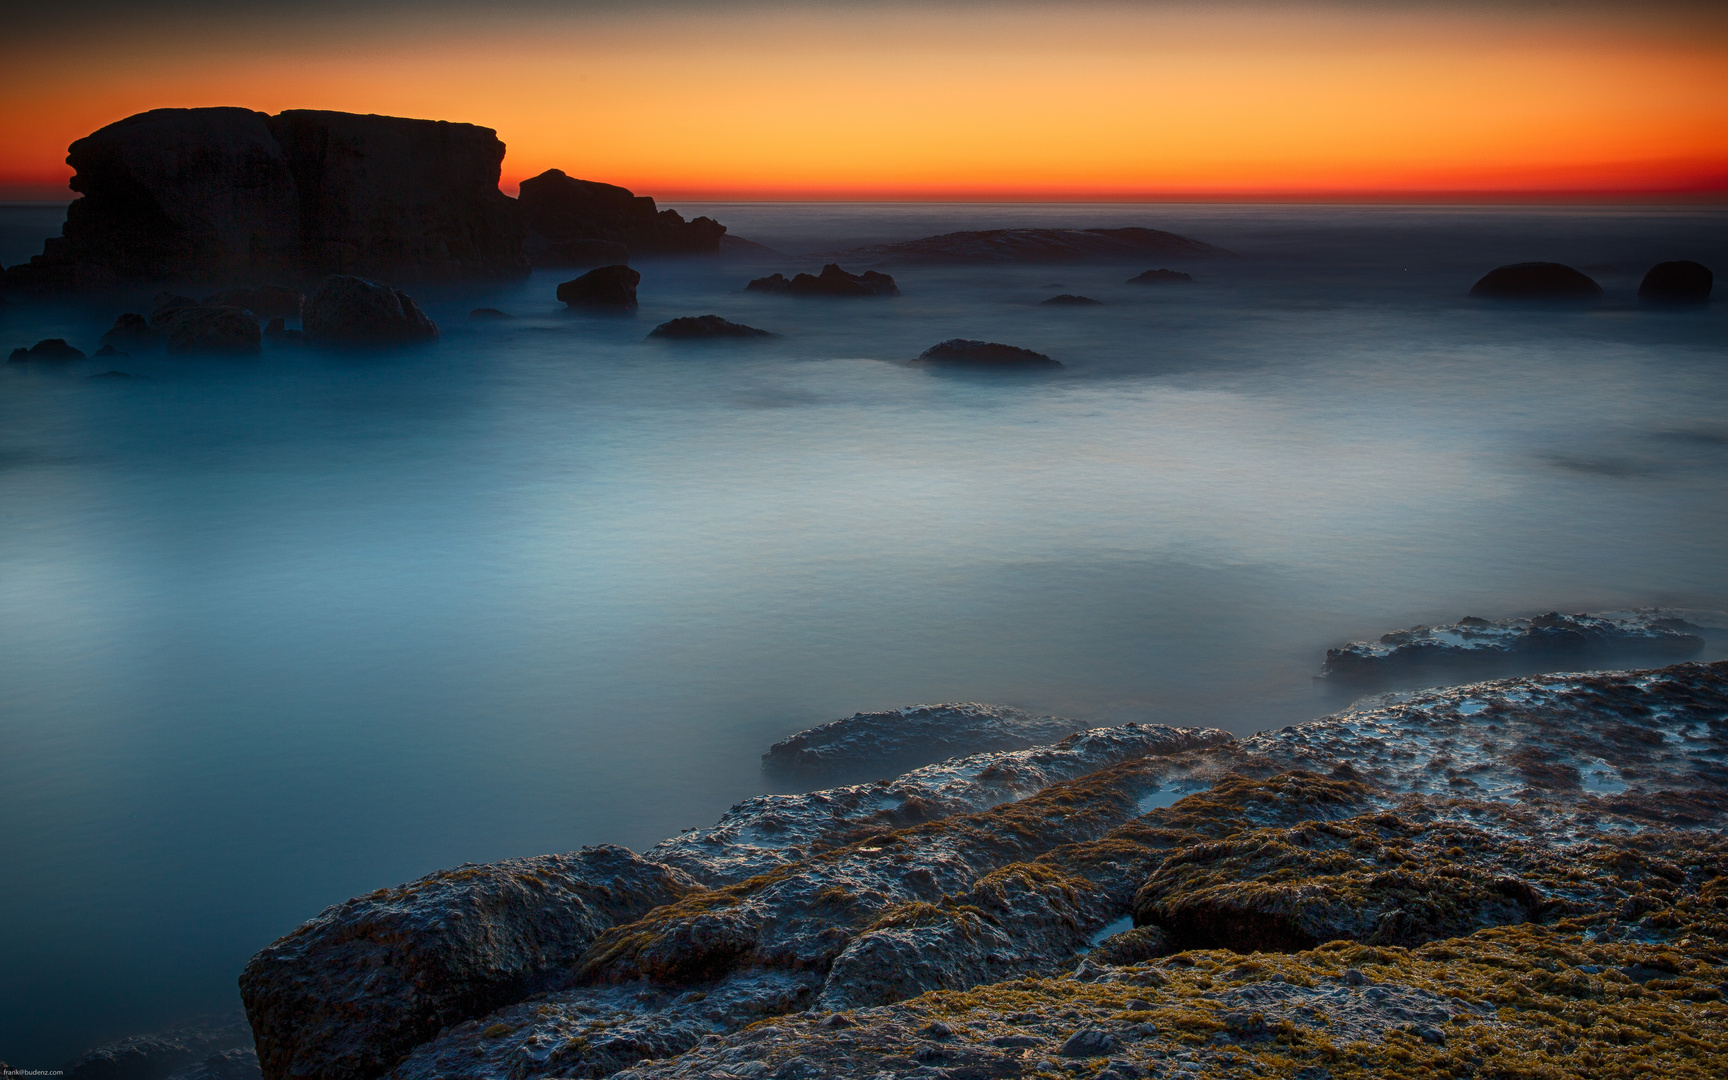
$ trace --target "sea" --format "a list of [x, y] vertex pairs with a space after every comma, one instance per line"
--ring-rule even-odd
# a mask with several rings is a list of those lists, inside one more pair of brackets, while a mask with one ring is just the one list
[[[1326, 648], [1420, 623], [1638, 607], [1728, 609], [1728, 300], [1685, 311], [1640, 307], [1634, 290], [1651, 263], [1685, 257], [1728, 271], [1728, 208], [971, 204], [678, 204], [778, 253], [639, 262], [641, 310], [627, 317], [570, 313], [553, 296], [566, 271], [501, 285], [411, 287], [443, 334], [425, 347], [355, 354], [273, 344], [251, 359], [112, 357], [62, 367], [0, 364], [0, 1061], [53, 1070], [90, 1045], [238, 1008], [236, 977], [250, 955], [331, 903], [449, 866], [614, 842], [640, 850], [770, 787], [759, 756], [786, 734], [857, 711], [974, 700], [1095, 721], [1205, 724], [1249, 734], [1342, 709], [1350, 695], [1316, 679]], [[1133, 226], [1167, 229], [1227, 249], [1231, 255], [1125, 264], [891, 267], [902, 296], [837, 302], [744, 292], [752, 276], [819, 270], [827, 252], [966, 228]], [[0, 348], [61, 336], [90, 354], [118, 313], [149, 310], [151, 290], [64, 298], [6, 295]], [[1472, 301], [1468, 287], [1496, 264], [1565, 261], [1601, 281], [1606, 299], [1583, 307]], [[931, 344], [959, 336], [1034, 348], [1064, 365], [1040, 372], [956, 371], [909, 363]], [[0, 263], [22, 262], [60, 227], [64, 205], [0, 206]], [[700, 345], [646, 339], [667, 318], [713, 313], [781, 336]], [[1135, 286], [1125, 279], [1158, 266], [1190, 272], [1193, 285]], [[1096, 307], [1041, 306], [1060, 292], [1096, 298]]]

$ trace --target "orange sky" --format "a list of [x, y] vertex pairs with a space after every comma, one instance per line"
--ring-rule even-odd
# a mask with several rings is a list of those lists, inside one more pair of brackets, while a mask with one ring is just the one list
[[0, 45], [0, 194], [16, 197], [63, 187], [67, 142], [123, 115], [171, 104], [325, 108], [471, 121], [496, 128], [508, 145], [504, 187], [551, 166], [667, 198], [1040, 198], [1277, 197], [1692, 194], [1728, 192], [1728, 18], [1703, 8], [1508, 9], [1453, 4], [1297, 6], [1275, 4], [829, 5], [694, 5], [602, 12], [575, 6], [490, 7], [485, 14], [434, 7], [343, 14], [271, 13], [232, 18], [128, 12], [29, 26]]

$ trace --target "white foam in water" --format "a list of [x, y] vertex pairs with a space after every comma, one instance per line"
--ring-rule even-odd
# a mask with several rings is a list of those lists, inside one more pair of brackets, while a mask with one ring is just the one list
[[[0, 867], [28, 887], [0, 890], [0, 960], [0, 1014], [30, 1033], [29, 1064], [57, 1065], [102, 1034], [151, 1030], [167, 1000], [186, 1015], [232, 1009], [236, 974], [250, 954], [332, 902], [457, 864], [614, 841], [643, 849], [764, 789], [759, 754], [787, 733], [861, 710], [970, 699], [1089, 719], [1130, 704], [1167, 723], [1274, 729], [1342, 708], [1314, 678], [1327, 647], [1422, 623], [1655, 603], [1728, 608], [1723, 488], [1728, 485], [1728, 384], [1720, 370], [1728, 303], [1686, 313], [1643, 311], [1631, 299], [1645, 265], [1681, 256], [1728, 268], [1728, 213], [1718, 208], [1528, 210], [1210, 206], [703, 206], [673, 203], [788, 252], [1007, 225], [1151, 225], [1229, 248], [1241, 258], [1112, 266], [892, 267], [902, 298], [828, 303], [742, 292], [751, 276], [819, 270], [823, 258], [640, 261], [642, 311], [631, 319], [570, 315], [553, 298], [560, 273], [495, 287], [407, 286], [444, 329], [432, 346], [360, 357], [272, 346], [254, 360], [103, 358], [56, 371], [0, 364], [0, 747]], [[1528, 258], [1608, 265], [1600, 311], [1477, 304], [1464, 293], [1487, 268]], [[7, 295], [0, 349], [60, 336], [89, 353], [120, 312], [149, 310], [152, 288], [76, 300]], [[933, 371], [903, 362], [949, 337], [978, 337], [1048, 352], [1067, 366], [1031, 378]], [[776, 339], [712, 348], [643, 340], [661, 320], [711, 313], [782, 334]], [[45, 215], [1, 212], [0, 251], [40, 252]], [[1147, 289], [1124, 280], [1160, 265], [1193, 273], [1195, 285]], [[1058, 290], [1103, 301], [1079, 310], [1038, 306]], [[470, 323], [474, 307], [507, 310], [515, 320]], [[85, 381], [112, 367], [149, 379]]]

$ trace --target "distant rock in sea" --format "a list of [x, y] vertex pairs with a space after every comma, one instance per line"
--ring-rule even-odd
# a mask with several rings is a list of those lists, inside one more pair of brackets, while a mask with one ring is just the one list
[[40, 340], [34, 345], [27, 348], [21, 347], [14, 349], [9, 357], [9, 363], [33, 363], [44, 362], [57, 364], [86, 358], [86, 354], [63, 339], [53, 338]]
[[1126, 284], [1136, 284], [1151, 285], [1164, 284], [1193, 283], [1194, 279], [1189, 273], [1161, 268], [1149, 270], [1127, 280]]
[[751, 339], [778, 336], [771, 332], [735, 322], [711, 314], [702, 316], [677, 318], [661, 324], [647, 335], [651, 338], [689, 340]]
[[824, 265], [819, 275], [800, 273], [790, 280], [780, 273], [749, 281], [746, 291], [789, 295], [799, 297], [833, 297], [837, 298], [895, 296], [901, 295], [892, 276], [873, 271], [867, 271], [857, 275], [846, 272], [836, 262]]
[[955, 232], [911, 241], [866, 246], [832, 254], [850, 261], [885, 263], [1056, 263], [1136, 260], [1148, 255], [1217, 256], [1231, 254], [1223, 249], [1173, 233], [1148, 228], [1128, 227], [1087, 229], [1049, 229], [1029, 228]]
[[633, 312], [638, 308], [637, 287], [641, 278], [640, 273], [625, 265], [612, 265], [598, 268], [569, 281], [559, 284], [555, 298], [573, 308], [618, 312]]
[[721, 237], [719, 248], [720, 254], [731, 257], [742, 258], [783, 258], [785, 254], [769, 246], [733, 235], [729, 233]]
[[1036, 716], [1013, 708], [972, 703], [910, 706], [877, 713], [860, 713], [804, 730], [774, 744], [762, 758], [763, 770], [775, 777], [833, 779], [839, 776], [893, 775], [946, 758], [985, 752], [1018, 750], [1044, 743], [1054, 743], [1089, 726], [1082, 722], [1050, 715]]
[[1639, 299], [1647, 302], [1671, 304], [1701, 304], [1709, 301], [1713, 288], [1713, 272], [1702, 264], [1687, 259], [1659, 263], [1652, 267], [1642, 280], [1638, 290]]
[[1470, 290], [1469, 295], [1478, 298], [1519, 300], [1588, 300], [1601, 298], [1602, 291], [1598, 283], [1581, 272], [1563, 264], [1548, 262], [1529, 262], [1498, 267], [1479, 279]]
[[719, 253], [726, 227], [704, 216], [687, 221], [673, 209], [659, 210], [651, 197], [637, 195], [623, 187], [570, 177], [560, 170], [554, 168], [521, 183], [518, 201], [528, 232], [525, 249], [533, 266], [566, 267], [620, 264], [632, 257]]
[[438, 327], [406, 293], [387, 284], [349, 275], [332, 275], [325, 280], [316, 291], [306, 298], [302, 311], [302, 323], [306, 339], [315, 343], [338, 346], [383, 346], [419, 343], [438, 338]]
[[1039, 302], [1041, 306], [1101, 306], [1101, 302], [1095, 299], [1084, 296], [1072, 294], [1061, 294]]
[[920, 362], [942, 365], [1001, 368], [1061, 368], [1062, 364], [1048, 356], [1025, 348], [976, 340], [955, 338], [945, 341], [924, 351], [918, 358]]
[[8, 284], [20, 287], [102, 286], [119, 282], [181, 279], [219, 282], [337, 271], [386, 274], [403, 279], [489, 279], [523, 277], [529, 268], [522, 254], [522, 228], [515, 203], [496, 188], [505, 147], [490, 129], [459, 123], [295, 109], [272, 116], [239, 108], [157, 109], [115, 122], [72, 144], [67, 160], [76, 172], [69, 185], [84, 196], [70, 205], [62, 236], [48, 240], [42, 254], [7, 272]]

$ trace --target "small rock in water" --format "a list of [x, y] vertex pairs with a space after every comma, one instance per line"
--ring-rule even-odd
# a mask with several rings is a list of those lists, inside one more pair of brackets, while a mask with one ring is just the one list
[[85, 359], [86, 355], [80, 350], [70, 345], [63, 339], [42, 339], [30, 348], [17, 348], [10, 354], [9, 362], [14, 363], [39, 362], [51, 362], [58, 363]]
[[1058, 368], [1064, 365], [1044, 354], [1020, 347], [969, 339], [957, 339], [945, 341], [924, 351], [917, 359], [925, 363], [958, 366], [1012, 368]]
[[1659, 263], [1650, 269], [1642, 280], [1638, 290], [1639, 299], [1648, 302], [1674, 304], [1701, 304], [1709, 301], [1713, 288], [1713, 272], [1707, 267], [1691, 260], [1678, 260]]
[[1498, 267], [1479, 279], [1470, 290], [1469, 296], [1481, 298], [1519, 300], [1589, 300], [1602, 298], [1602, 290], [1598, 283], [1578, 270], [1563, 264], [1548, 262], [1528, 262]]
[[778, 336], [771, 332], [735, 322], [711, 314], [701, 316], [676, 318], [659, 325], [646, 336], [653, 338], [681, 340], [708, 340], [761, 338]]
[[1062, 294], [1039, 302], [1041, 306], [1102, 306], [1100, 301], [1084, 296], [1072, 294]]
[[637, 288], [641, 278], [640, 273], [625, 265], [613, 265], [601, 267], [559, 285], [556, 292], [556, 298], [570, 307], [599, 311], [634, 312], [638, 307]]
[[1127, 280], [1127, 284], [1158, 284], [1193, 283], [1194, 279], [1189, 273], [1160, 268], [1146, 271], [1134, 277]]
[[340, 346], [380, 346], [424, 342], [438, 337], [438, 327], [407, 294], [384, 283], [347, 275], [332, 275], [304, 302], [302, 322], [306, 338], [317, 343]]

